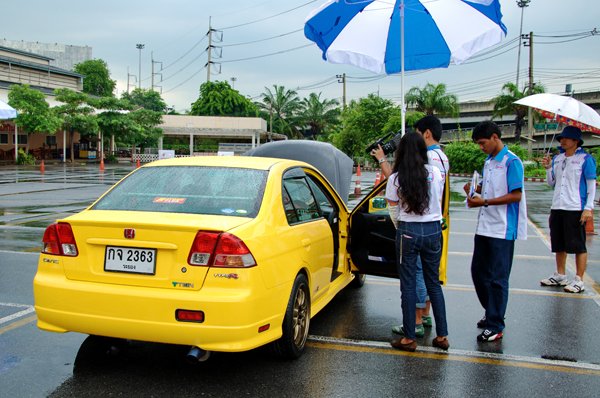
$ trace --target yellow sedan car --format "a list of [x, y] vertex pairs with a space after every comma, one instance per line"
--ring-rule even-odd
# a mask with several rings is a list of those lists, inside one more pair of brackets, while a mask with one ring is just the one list
[[212, 351], [232, 352], [249, 350], [270, 343], [281, 356], [295, 359], [302, 354], [309, 331], [310, 319], [349, 284], [362, 285], [365, 273], [396, 277], [394, 250], [394, 229], [387, 213], [375, 210], [382, 198], [374, 198], [383, 188], [383, 183], [350, 212], [346, 203], [348, 195], [341, 195], [315, 166], [296, 160], [253, 156], [219, 157], [215, 156], [169, 159], [153, 162], [132, 172], [85, 210], [48, 226], [43, 237], [43, 248], [34, 282], [35, 307], [40, 329], [55, 332], [77, 332], [104, 337], [192, 346], [189, 356], [203, 359]]

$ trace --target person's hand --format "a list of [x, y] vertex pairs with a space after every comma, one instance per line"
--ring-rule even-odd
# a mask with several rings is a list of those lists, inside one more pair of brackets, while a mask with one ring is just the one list
[[548, 155], [547, 155], [542, 158], [542, 164], [545, 169], [550, 169], [551, 167], [551, 157]]
[[463, 187], [463, 189], [467, 195], [467, 198], [470, 194], [470, 191], [471, 183], [470, 182], [466, 183]]
[[580, 222], [583, 225], [590, 219], [592, 218], [592, 210], [584, 210], [581, 215]]
[[467, 194], [467, 206], [470, 208], [479, 207], [484, 206], [485, 202], [485, 201], [481, 196], [477, 195], [470, 197]]
[[382, 159], [384, 159], [386, 155], [381, 147], [381, 145], [378, 145], [376, 149], [375, 147], [370, 153], [373, 157], [375, 157], [378, 162]]

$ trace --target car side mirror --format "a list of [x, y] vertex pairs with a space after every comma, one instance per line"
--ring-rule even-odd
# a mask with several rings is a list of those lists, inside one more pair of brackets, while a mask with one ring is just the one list
[[387, 208], [387, 201], [382, 197], [375, 197], [369, 200], [369, 212], [375, 212], [379, 211], [384, 210]]

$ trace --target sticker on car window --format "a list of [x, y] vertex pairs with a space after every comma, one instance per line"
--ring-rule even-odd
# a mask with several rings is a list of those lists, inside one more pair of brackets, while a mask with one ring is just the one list
[[235, 212], [235, 210], [230, 208], [223, 208], [225, 209], [221, 209], [221, 212], [225, 214], [231, 214]]
[[235, 211], [238, 214], [247, 214], [248, 212], [247, 210], [243, 209], [239, 209]]
[[170, 197], [172, 198], [166, 197], [156, 197], [153, 199], [153, 203], [173, 204], [184, 204], [186, 200], [186, 198], [176, 198]]

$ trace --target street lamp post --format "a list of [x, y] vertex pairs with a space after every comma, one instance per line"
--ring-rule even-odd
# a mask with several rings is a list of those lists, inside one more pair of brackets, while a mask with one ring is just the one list
[[516, 85], [517, 91], [519, 88], [519, 82], [520, 66], [521, 46], [522, 34], [523, 20], [524, 8], [528, 6], [531, 1], [531, 0], [516, 0], [517, 6], [521, 8], [521, 16], [520, 29], [519, 40], [518, 53], [517, 68], [516, 81]]
[[235, 89], [235, 83], [237, 80], [237, 78], [235, 77], [231, 77], [230, 79], [232, 83], [232, 89]]
[[139, 51], [139, 65], [138, 84], [138, 88], [141, 89], [141, 52], [143, 48], [144, 50], [145, 45], [143, 44], [138, 43], [137, 45], [136, 43], [136, 47]]

